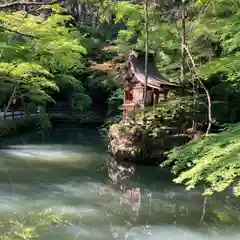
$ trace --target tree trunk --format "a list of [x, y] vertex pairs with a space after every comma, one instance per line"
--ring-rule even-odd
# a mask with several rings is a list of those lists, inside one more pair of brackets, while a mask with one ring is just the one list
[[186, 71], [185, 72], [186, 66], [186, 52], [184, 47], [186, 44], [186, 26], [185, 22], [186, 12], [186, 7], [185, 0], [182, 0], [181, 9], [181, 74], [180, 78], [182, 85], [185, 81], [185, 77]]
[[145, 0], [145, 80], [143, 96], [144, 100], [143, 103], [145, 108], [145, 106], [147, 98], [147, 91], [148, 75], [148, 52], [149, 48], [148, 43], [148, 5], [147, 0]]
[[17, 89], [17, 85], [15, 85], [12, 93], [10, 98], [9, 99], [8, 103], [2, 114], [1, 113], [0, 117], [2, 120], [4, 116], [8, 111], [14, 97]]

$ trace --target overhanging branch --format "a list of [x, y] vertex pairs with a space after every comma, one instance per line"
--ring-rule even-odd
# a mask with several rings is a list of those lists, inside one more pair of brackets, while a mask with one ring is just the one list
[[33, 2], [23, 1], [19, 0], [21, 1], [15, 1], [13, 2], [0, 5], [0, 9], [4, 9], [18, 6], [38, 6], [51, 5], [56, 4], [61, 2], [61, 0], [55, 0], [44, 2]]
[[22, 36], [30, 38], [36, 38], [38, 37], [30, 34], [20, 32], [3, 26], [0, 26], [0, 30], [1, 29], [5, 31], [12, 32], [10, 33], [15, 33]]

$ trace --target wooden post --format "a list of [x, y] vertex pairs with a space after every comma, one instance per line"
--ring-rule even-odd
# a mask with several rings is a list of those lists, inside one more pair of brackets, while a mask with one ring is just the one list
[[153, 93], [153, 106], [155, 109], [156, 101], [156, 94], [154, 89], [152, 89]]

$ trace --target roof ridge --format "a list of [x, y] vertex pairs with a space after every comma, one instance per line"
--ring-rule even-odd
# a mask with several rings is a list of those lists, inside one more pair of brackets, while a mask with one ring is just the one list
[[[171, 86], [180, 87], [180, 85], [173, 83], [170, 82], [158, 71], [155, 60], [153, 63], [152, 61], [148, 63], [148, 85], [150, 85], [157, 88], [161, 88], [161, 85], [166, 85]], [[145, 61], [142, 62], [138, 54], [134, 54], [134, 51], [133, 54], [129, 55], [129, 61], [131, 65], [131, 69], [140, 82], [145, 83]]]

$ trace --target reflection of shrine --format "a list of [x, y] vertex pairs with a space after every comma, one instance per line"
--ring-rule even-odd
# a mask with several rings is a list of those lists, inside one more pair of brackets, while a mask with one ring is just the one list
[[108, 163], [108, 174], [110, 178], [120, 191], [120, 205], [131, 209], [134, 213], [138, 215], [141, 207], [143, 194], [138, 184], [138, 179], [134, 180], [135, 167], [133, 164], [124, 162], [118, 162], [113, 159], [111, 159]]
[[132, 211], [138, 213], [140, 209], [141, 205], [141, 193], [140, 188], [130, 188], [132, 189], [122, 190], [121, 189], [120, 196], [120, 203], [121, 205], [126, 204], [131, 206], [132, 207]]
[[123, 184], [125, 181], [126, 185], [128, 181], [126, 181], [124, 180], [131, 179], [135, 171], [135, 169], [134, 165], [130, 164], [131, 163], [121, 162], [121, 163], [114, 160], [115, 159], [110, 159], [108, 162], [108, 174], [110, 178], [114, 183], [119, 184]]

